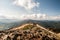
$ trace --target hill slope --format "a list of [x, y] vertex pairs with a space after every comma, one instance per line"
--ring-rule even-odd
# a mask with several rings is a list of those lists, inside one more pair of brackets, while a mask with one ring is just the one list
[[[7, 40], [60, 40], [59, 38], [60, 37], [55, 34], [57, 33], [52, 32], [41, 26], [35, 23], [29, 23], [22, 25], [18, 27], [12, 28], [3, 32], [0, 33], [0, 39]], [[2, 34], [2, 35], [1, 36], [1, 34]]]
[[[18, 27], [23, 24], [30, 23], [36, 23], [48, 29], [49, 27], [49, 29], [55, 31], [53, 32], [59, 33], [60, 31], [60, 21], [54, 21], [42, 20], [26, 20], [16, 21], [12, 22], [8, 20], [8, 22], [6, 23], [0, 22], [0, 30], [10, 29], [11, 28]], [[6, 21], [7, 21], [7, 20], [6, 19]]]

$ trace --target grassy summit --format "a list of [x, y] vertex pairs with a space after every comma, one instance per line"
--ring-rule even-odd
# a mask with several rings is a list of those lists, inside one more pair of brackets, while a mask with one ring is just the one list
[[28, 25], [23, 28], [21, 29], [25, 30], [28, 30], [33, 28], [35, 26], [31, 25]]

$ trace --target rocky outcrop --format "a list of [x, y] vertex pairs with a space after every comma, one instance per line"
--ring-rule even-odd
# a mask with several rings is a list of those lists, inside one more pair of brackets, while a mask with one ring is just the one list
[[[60, 40], [59, 38], [55, 33], [48, 30], [44, 28], [37, 24], [33, 24], [31, 29], [23, 30], [24, 27], [22, 28], [23, 27], [13, 28], [15, 30], [11, 30], [11, 29], [4, 32], [0, 33], [0, 40]], [[24, 26], [27, 27], [27, 26], [28, 25]], [[29, 23], [29, 25], [30, 25], [30, 24]], [[30, 29], [30, 26], [29, 27]]]

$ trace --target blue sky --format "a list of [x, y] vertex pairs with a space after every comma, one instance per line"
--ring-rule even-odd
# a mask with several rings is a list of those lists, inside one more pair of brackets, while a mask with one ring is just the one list
[[[34, 1], [28, 0], [29, 1], [25, 0], [21, 1], [22, 0], [0, 0], [0, 15], [5, 16], [7, 16], [7, 18], [11, 17], [15, 18], [16, 16], [16, 18], [21, 17], [19, 16], [29, 14], [28, 17], [31, 13], [31, 15], [34, 14], [38, 14], [51, 16], [55, 16], [52, 18], [59, 16], [60, 18], [60, 0], [32, 0]], [[24, 3], [25, 3], [25, 4], [24, 5]], [[28, 4], [27, 5], [27, 3], [28, 3]], [[37, 16], [38, 16], [39, 15], [37, 15]], [[19, 17], [17, 17], [17, 16], [18, 16]], [[45, 17], [46, 16], [44, 16], [44, 17]]]
[[49, 15], [60, 15], [60, 0], [38, 0], [40, 3], [40, 8], [41, 12], [46, 13]]

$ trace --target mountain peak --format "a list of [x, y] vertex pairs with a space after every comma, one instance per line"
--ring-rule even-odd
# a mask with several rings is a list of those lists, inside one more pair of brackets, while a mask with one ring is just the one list
[[[41, 40], [39, 39], [43, 40], [47, 39], [45, 40], [59, 40], [59, 37], [53, 32], [39, 25], [35, 23], [27, 23], [25, 24], [24, 24], [18, 27], [12, 28], [8, 30], [4, 31], [6, 32], [2, 34], [5, 36], [4, 39], [9, 39], [16, 40], [20, 39], [19, 40], [23, 39], [21, 40], [27, 40], [25, 39], [30, 40]], [[6, 35], [7, 35], [7, 36], [6, 37]], [[25, 35], [25, 36], [24, 37], [24, 35]], [[3, 37], [3, 36], [2, 35], [2, 37]]]

